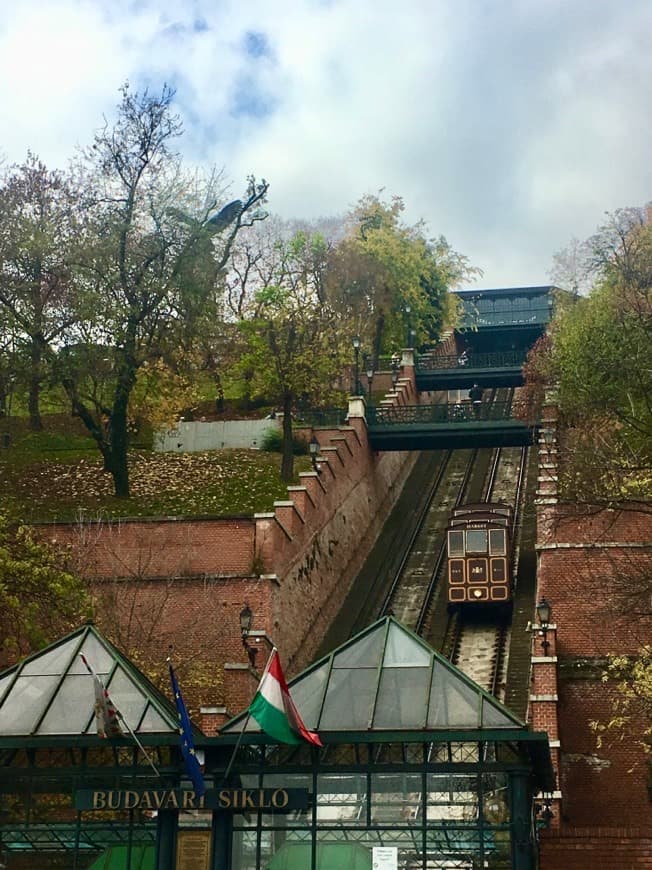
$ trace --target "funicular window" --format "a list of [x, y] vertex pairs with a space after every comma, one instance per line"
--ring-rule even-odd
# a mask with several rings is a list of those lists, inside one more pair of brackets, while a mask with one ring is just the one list
[[505, 530], [499, 529], [491, 529], [489, 535], [490, 555], [506, 555], [506, 537]]
[[464, 531], [449, 531], [448, 536], [448, 549], [450, 557], [463, 557], [465, 552], [464, 547]]
[[488, 545], [487, 534], [486, 528], [479, 530], [468, 530], [466, 533], [466, 553], [486, 553]]

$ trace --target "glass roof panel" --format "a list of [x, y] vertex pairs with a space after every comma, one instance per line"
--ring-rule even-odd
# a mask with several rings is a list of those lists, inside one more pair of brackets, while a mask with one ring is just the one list
[[380, 661], [385, 635], [385, 623], [380, 623], [365, 635], [356, 639], [334, 656], [333, 668], [366, 667], [376, 668]]
[[14, 673], [10, 673], [4, 677], [0, 678], [0, 704], [4, 695], [15, 675]]
[[138, 731], [141, 732], [156, 733], [176, 731], [177, 727], [172, 727], [151, 704], [148, 707]]
[[430, 696], [430, 706], [427, 722], [428, 726], [435, 728], [479, 728], [480, 691], [474, 689], [463, 681], [460, 677], [440, 662], [436, 661], [433, 669], [432, 684]]
[[[109, 673], [113, 667], [115, 661], [114, 657], [95, 635], [89, 632], [86, 637], [80, 650], [85, 656], [88, 662], [95, 672], [100, 675], [105, 675]], [[84, 664], [78, 655], [70, 669], [70, 673], [77, 674], [87, 674], [88, 672]]]
[[83, 733], [93, 713], [95, 697], [92, 678], [88, 674], [84, 676], [78, 675], [67, 676], [64, 680], [53, 700], [44, 719], [38, 729], [38, 734], [58, 734]]
[[329, 662], [327, 661], [320, 667], [312, 672], [304, 679], [298, 681], [291, 687], [291, 695], [304, 723], [309, 730], [317, 727], [317, 721], [322, 705], [324, 692], [329, 672]]
[[377, 670], [373, 668], [354, 668], [348, 669], [332, 670], [324, 706], [318, 727], [324, 730], [367, 730], [370, 722], [377, 686]]
[[425, 728], [427, 700], [430, 677], [430, 670], [422, 667], [417, 667], [409, 670], [401, 668], [387, 668], [382, 671], [373, 724], [373, 728]]
[[132, 730], [136, 729], [144, 711], [147, 700], [143, 692], [124, 671], [122, 667], [118, 666], [110, 682], [106, 687], [112, 701]]
[[5, 699], [0, 711], [0, 734], [32, 734], [37, 722], [44, 710], [59, 680], [59, 675], [52, 676], [37, 676], [19, 677]]
[[520, 727], [520, 723], [516, 719], [512, 718], [499, 708], [492, 703], [490, 699], [484, 698], [482, 706], [482, 728], [507, 728]]
[[50, 651], [38, 656], [32, 661], [25, 664], [21, 672], [21, 676], [34, 675], [61, 675], [66, 669], [70, 661], [79, 642], [79, 637], [74, 637], [66, 642], [59, 645]]
[[432, 653], [411, 636], [394, 623], [390, 623], [384, 659], [382, 667], [429, 667], [432, 660]]

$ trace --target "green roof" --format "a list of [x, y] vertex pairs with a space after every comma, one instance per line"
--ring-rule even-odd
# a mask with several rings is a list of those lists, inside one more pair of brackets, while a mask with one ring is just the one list
[[[305, 671], [290, 683], [292, 697], [307, 727], [321, 733], [379, 731], [444, 731], [524, 729], [524, 723], [415, 634], [391, 617], [384, 617]], [[255, 721], [241, 714], [225, 726], [221, 733], [240, 732], [245, 722], [247, 732], [257, 733], [261, 730]]]
[[0, 674], [0, 744], [6, 738], [36, 738], [43, 741], [58, 737], [96, 737], [95, 702], [93, 678], [80, 658], [81, 653], [101, 679], [112, 701], [129, 729], [142, 738], [157, 735], [178, 735], [178, 722], [175, 708], [134, 665], [92, 626], [88, 624]]

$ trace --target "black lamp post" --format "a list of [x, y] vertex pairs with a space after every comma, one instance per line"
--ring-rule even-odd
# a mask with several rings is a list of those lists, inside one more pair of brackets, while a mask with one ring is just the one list
[[369, 359], [366, 370], [366, 375], [368, 383], [368, 397], [371, 402], [372, 390], [372, 386], [374, 373], [374, 369], [373, 362]]
[[314, 434], [313, 435], [309, 443], [309, 451], [313, 468], [313, 470], [319, 474], [320, 470], [317, 464], [317, 459], [319, 455], [320, 451], [320, 446], [319, 442]]
[[391, 378], [393, 387], [396, 387], [399, 377], [399, 359], [397, 356], [393, 356], [391, 360]]
[[255, 668], [255, 661], [258, 649], [252, 646], [248, 642], [248, 638], [251, 627], [253, 613], [247, 603], [240, 613], [240, 624], [242, 643], [248, 657], [251, 668]]
[[551, 643], [547, 640], [547, 634], [551, 619], [551, 606], [544, 596], [536, 606], [537, 616], [543, 641], [541, 643], [545, 655], [546, 656]]
[[410, 304], [406, 304], [404, 309], [406, 316], [406, 347], [410, 347], [411, 329], [410, 318], [411, 308]]
[[354, 336], [352, 343], [354, 351], [354, 358], [355, 362], [354, 373], [354, 387], [353, 394], [357, 396], [360, 395], [359, 370], [360, 340], [359, 336]]

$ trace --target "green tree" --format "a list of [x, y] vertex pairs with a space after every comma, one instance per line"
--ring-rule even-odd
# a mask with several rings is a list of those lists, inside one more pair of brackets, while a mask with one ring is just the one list
[[[77, 413], [98, 445], [119, 497], [129, 497], [128, 445], [129, 441], [129, 404], [141, 367], [159, 358], [172, 356], [176, 347], [190, 345], [202, 325], [219, 315], [224, 268], [235, 237], [242, 227], [266, 216], [260, 209], [266, 198], [268, 183], [250, 178], [245, 196], [220, 209], [224, 196], [222, 177], [214, 172], [206, 181], [183, 172], [180, 156], [172, 151], [172, 143], [182, 132], [179, 120], [172, 112], [173, 91], [165, 86], [159, 96], [133, 93], [125, 86], [116, 122], [98, 133], [82, 167], [84, 192], [83, 222], [78, 237], [74, 300], [76, 331], [68, 336], [68, 352], [56, 354], [56, 373]], [[88, 377], [100, 368], [106, 377]]]
[[40, 409], [40, 393], [47, 374], [47, 348], [61, 341], [76, 319], [67, 305], [70, 286], [70, 264], [67, 259], [74, 234], [75, 194], [70, 182], [60, 173], [50, 171], [30, 152], [24, 164], [10, 167], [0, 191], [0, 302], [8, 332], [12, 335], [15, 349], [22, 348], [27, 362], [27, 381], [30, 427], [35, 431], [42, 429]]
[[336, 394], [334, 386], [344, 364], [343, 337], [335, 312], [320, 292], [320, 271], [311, 267], [325, 243], [322, 237], [298, 233], [288, 241], [278, 239], [274, 247], [275, 257], [260, 276], [263, 282], [253, 297], [253, 311], [249, 318], [240, 322], [240, 329], [247, 342], [248, 349], [241, 358], [240, 368], [248, 372], [253, 391], [276, 403], [283, 413], [283, 449], [281, 476], [284, 481], [292, 480], [294, 467], [292, 417], [298, 402], [309, 402], [315, 406], [327, 404]]
[[437, 338], [451, 311], [446, 292], [478, 273], [463, 256], [454, 252], [443, 237], [428, 240], [422, 222], [410, 227], [401, 222], [404, 204], [399, 196], [386, 203], [378, 197], [369, 195], [362, 198], [347, 218], [347, 234], [330, 252], [326, 282], [332, 303], [349, 316], [352, 333], [358, 333], [372, 349], [375, 361], [381, 353], [404, 345], [409, 338], [408, 330], [414, 329], [417, 345]]
[[89, 614], [90, 602], [82, 581], [67, 569], [65, 556], [36, 539], [32, 530], [20, 523], [11, 522], [6, 514], [0, 512], [0, 634], [3, 640], [3, 660], [8, 664], [54, 640], [80, 623]]
[[576, 501], [599, 505], [649, 501], [652, 497], [652, 349], [652, 227], [641, 222], [636, 214], [626, 210], [614, 215], [589, 241], [597, 277], [592, 291], [573, 305], [563, 307], [552, 329], [551, 364], [552, 376], [558, 385], [559, 404], [568, 427], [567, 441], [570, 449], [564, 454], [562, 482]]

